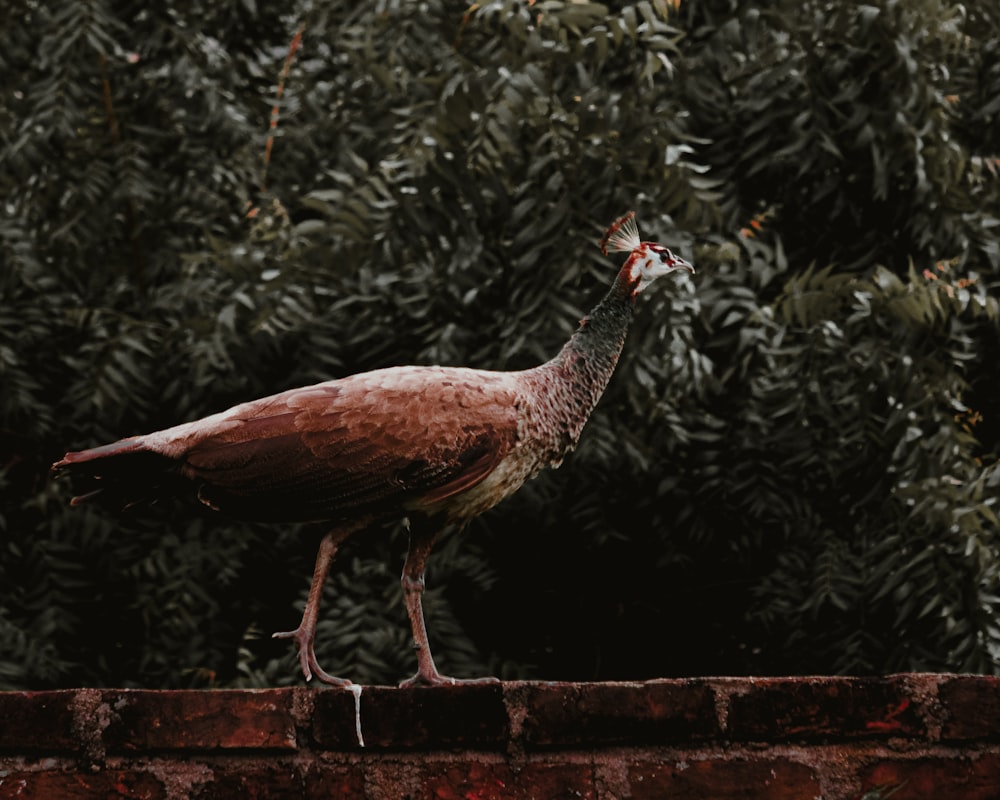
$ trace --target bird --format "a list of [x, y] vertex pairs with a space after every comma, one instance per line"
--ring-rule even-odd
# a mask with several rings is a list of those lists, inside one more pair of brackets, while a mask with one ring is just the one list
[[173, 427], [66, 454], [51, 467], [56, 476], [69, 474], [74, 485], [87, 489], [70, 500], [73, 505], [94, 501], [125, 508], [170, 494], [195, 498], [212, 510], [234, 518], [277, 523], [324, 523], [327, 531], [320, 542], [306, 604], [298, 627], [273, 636], [294, 641], [303, 678], [352, 689], [351, 680], [329, 674], [317, 662], [314, 643], [322, 590], [333, 559], [347, 538], [371, 528], [402, 520], [408, 525], [408, 544], [401, 582], [417, 660], [417, 673], [399, 686], [434, 686], [496, 679], [457, 679], [439, 674], [429, 645], [422, 607], [426, 561], [437, 538], [447, 527], [460, 527], [512, 494], [545, 467], [556, 468], [575, 447], [619, 360], [640, 294], [659, 278], [679, 270], [694, 273], [694, 266], [659, 243], [641, 241], [634, 212], [630, 211], [609, 225], [599, 245], [603, 254], [628, 253], [610, 288], [554, 357], [533, 369], [496, 371], [453, 366], [392, 366], [289, 390]]

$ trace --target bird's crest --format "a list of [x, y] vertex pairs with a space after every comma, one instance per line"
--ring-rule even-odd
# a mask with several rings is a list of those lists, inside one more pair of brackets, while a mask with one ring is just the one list
[[634, 211], [629, 211], [614, 222], [609, 226], [600, 242], [601, 251], [605, 256], [610, 252], [621, 252], [630, 253], [639, 248], [641, 244]]
[[634, 211], [629, 211], [609, 226], [600, 242], [601, 251], [607, 256], [610, 252], [623, 252], [629, 254], [622, 269], [621, 274], [629, 287], [633, 297], [637, 295], [659, 277], [680, 269], [693, 273], [695, 268], [682, 258], [673, 254], [666, 246], [653, 242], [644, 242], [640, 239]]

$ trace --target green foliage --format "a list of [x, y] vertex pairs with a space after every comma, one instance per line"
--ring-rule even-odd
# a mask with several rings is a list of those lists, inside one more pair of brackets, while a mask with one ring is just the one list
[[[294, 385], [399, 363], [441, 363], [512, 369], [550, 357], [611, 280], [614, 268], [594, 247], [603, 225], [635, 207], [646, 235], [691, 256], [699, 270], [646, 296], [618, 371], [573, 457], [439, 547], [428, 573], [427, 620], [439, 667], [453, 673], [555, 678], [638, 678], [673, 674], [867, 672], [913, 669], [1000, 671], [997, 358], [1000, 178], [1000, 17], [991, 3], [681, 2], [632, 2], [346, 3], [144, 5], [123, 0], [86, 3], [15, 3], [0, 34], [0, 653], [2, 687], [274, 685], [299, 681], [290, 647], [269, 635], [295, 626], [321, 529], [238, 524], [171, 501], [116, 517], [93, 508], [69, 508], [67, 487], [48, 481], [47, 466], [66, 451], [173, 424]], [[406, 544], [401, 529], [351, 541], [333, 566], [316, 645], [322, 665], [357, 681], [394, 682], [414, 669], [397, 578]]]
[[725, 199], [735, 218], [773, 207], [791, 257], [797, 262], [841, 263], [862, 269], [879, 262], [901, 271], [909, 258], [988, 257], [995, 267], [1000, 257], [994, 236], [986, 232], [997, 224], [998, 198], [994, 162], [989, 182], [981, 178], [989, 159], [996, 159], [996, 139], [983, 136], [984, 129], [996, 130], [997, 108], [988, 101], [1000, 87], [994, 64], [999, 12], [987, 1], [958, 5], [929, 0], [904, 3], [888, 0], [865, 4], [812, 1], [768, 4], [692, 3], [692, 18], [704, 13], [703, 25], [693, 27], [688, 90], [697, 110], [695, 131], [705, 139], [702, 156], [735, 185]]

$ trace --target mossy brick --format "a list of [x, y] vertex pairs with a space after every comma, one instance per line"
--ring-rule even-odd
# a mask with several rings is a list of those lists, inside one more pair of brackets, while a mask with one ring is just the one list
[[187, 690], [163, 691], [131, 690], [108, 690], [103, 693], [104, 702], [110, 714], [103, 736], [104, 745], [110, 752], [129, 751], [245, 749], [292, 749], [296, 747], [296, 728], [292, 712], [293, 690], [285, 689], [207, 691]]
[[638, 683], [580, 683], [526, 684], [519, 696], [526, 711], [523, 728], [526, 746], [538, 748], [557, 747], [586, 747], [592, 745], [651, 744], [709, 737], [719, 732], [712, 688], [706, 683], [694, 680], [663, 680]]

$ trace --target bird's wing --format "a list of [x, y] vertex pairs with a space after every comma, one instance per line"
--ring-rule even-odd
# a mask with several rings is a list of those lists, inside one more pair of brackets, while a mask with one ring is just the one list
[[222, 414], [162, 432], [161, 450], [182, 460], [181, 471], [200, 485], [199, 496], [209, 505], [231, 513], [265, 519], [298, 520], [325, 519], [368, 509], [390, 510], [412, 498], [430, 496], [438, 501], [477, 485], [495, 468], [517, 440], [517, 393], [508, 374], [449, 368], [427, 367], [380, 370], [292, 391], [238, 406]]

